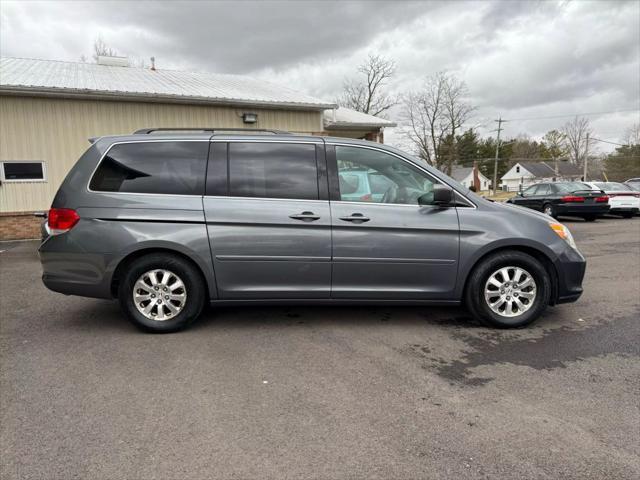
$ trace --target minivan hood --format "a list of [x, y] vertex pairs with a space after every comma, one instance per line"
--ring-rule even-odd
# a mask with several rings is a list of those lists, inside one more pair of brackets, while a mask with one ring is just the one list
[[525, 215], [531, 218], [535, 218], [539, 220], [543, 220], [548, 223], [554, 221], [554, 219], [543, 213], [524, 207], [513, 204], [501, 202], [494, 202], [493, 205], [498, 207], [507, 209], [512, 211], [516, 210], [519, 215]]

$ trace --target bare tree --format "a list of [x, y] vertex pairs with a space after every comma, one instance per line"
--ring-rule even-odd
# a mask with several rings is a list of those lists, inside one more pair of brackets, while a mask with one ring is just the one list
[[439, 168], [441, 164], [439, 156], [442, 143], [446, 134], [447, 127], [443, 104], [446, 78], [443, 73], [439, 73], [427, 79], [421, 91], [407, 93], [403, 98], [403, 108], [402, 117], [407, 126], [406, 135], [415, 146], [419, 156], [429, 164]]
[[636, 123], [629, 127], [625, 133], [623, 140], [625, 144], [629, 146], [640, 145], [640, 123]]
[[469, 118], [474, 108], [466, 101], [467, 91], [466, 85], [454, 76], [444, 72], [439, 72], [425, 81], [424, 85], [420, 91], [409, 93], [403, 97], [403, 107], [402, 118], [406, 126], [405, 134], [416, 148], [419, 156], [431, 165], [450, 173], [457, 156], [457, 143], [456, 134], [462, 126]]
[[116, 50], [108, 46], [101, 37], [97, 37], [94, 43], [94, 53], [92, 56], [93, 60], [97, 63], [99, 56], [117, 56], [118, 54]]
[[395, 62], [379, 55], [370, 54], [365, 62], [358, 67], [358, 72], [363, 75], [365, 79], [345, 80], [342, 95], [337, 99], [337, 103], [341, 106], [376, 116], [382, 114], [398, 103], [396, 97], [386, 91], [388, 81], [396, 72]]
[[[101, 37], [97, 37], [94, 42], [93, 48], [94, 52], [92, 56], [95, 63], [97, 63], [100, 56], [120, 56], [116, 49], [109, 47]], [[129, 66], [140, 68], [146, 68], [146, 62], [143, 57], [135, 55], [126, 55]], [[87, 61], [87, 57], [81, 54], [80, 61], [84, 63]]]
[[468, 120], [475, 108], [466, 101], [469, 93], [465, 82], [452, 75], [444, 74], [444, 110], [446, 121], [448, 125], [448, 135], [450, 139], [449, 152], [446, 164], [446, 173], [450, 176], [453, 165], [456, 163], [458, 157], [457, 152], [457, 141], [456, 134], [459, 130]]
[[576, 165], [583, 165], [590, 148], [588, 137], [592, 135], [592, 129], [589, 120], [585, 117], [575, 117], [574, 119], [568, 122], [563, 126], [562, 131], [566, 139], [566, 144], [569, 156], [569, 160]]

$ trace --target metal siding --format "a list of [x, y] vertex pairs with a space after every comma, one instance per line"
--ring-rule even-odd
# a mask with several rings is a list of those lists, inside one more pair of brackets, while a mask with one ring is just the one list
[[54, 195], [68, 171], [89, 146], [87, 138], [106, 135], [127, 134], [144, 127], [216, 127], [245, 128], [240, 115], [244, 112], [254, 112], [258, 114], [258, 121], [254, 128], [274, 128], [299, 133], [312, 133], [321, 130], [322, 113], [317, 111], [284, 110], [153, 103], [0, 96], [0, 161], [19, 160], [45, 161], [47, 182], [3, 183], [0, 187], [0, 212], [18, 212], [44, 210], [49, 208]]

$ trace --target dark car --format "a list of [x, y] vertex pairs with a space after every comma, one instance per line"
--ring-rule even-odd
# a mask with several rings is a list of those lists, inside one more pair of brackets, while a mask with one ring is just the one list
[[542, 183], [531, 186], [506, 202], [540, 211], [554, 218], [561, 216], [574, 216], [581, 217], [586, 221], [593, 221], [599, 216], [608, 212], [610, 208], [608, 195], [601, 191], [595, 191], [589, 186], [581, 182], [556, 182], [552, 183]]

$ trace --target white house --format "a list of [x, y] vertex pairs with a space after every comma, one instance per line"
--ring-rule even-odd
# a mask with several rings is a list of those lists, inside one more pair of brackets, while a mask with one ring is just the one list
[[486, 191], [490, 189], [491, 180], [484, 175], [475, 167], [454, 167], [452, 170], [451, 177], [453, 178], [464, 186], [468, 188], [474, 185], [474, 168], [476, 169], [479, 181], [479, 185], [475, 188], [480, 191]]
[[558, 162], [558, 175], [556, 175], [554, 164], [550, 162], [518, 162], [501, 177], [502, 186], [503, 190], [512, 191], [519, 191], [533, 184], [541, 182], [562, 181], [580, 181], [582, 178], [582, 171], [575, 165], [564, 161]]

